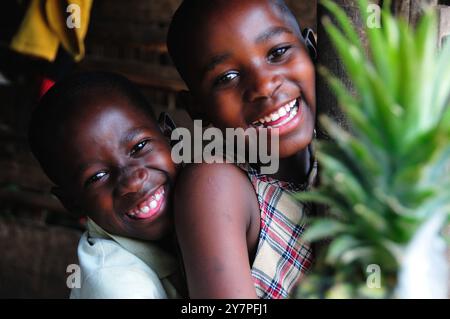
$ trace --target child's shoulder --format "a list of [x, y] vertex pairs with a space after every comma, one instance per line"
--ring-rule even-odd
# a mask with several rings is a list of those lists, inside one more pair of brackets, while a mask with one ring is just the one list
[[225, 197], [238, 199], [242, 197], [242, 193], [255, 193], [251, 182], [246, 172], [234, 164], [226, 163], [201, 163], [197, 164], [190, 164], [184, 167], [180, 173], [177, 181], [176, 192], [176, 197], [183, 197], [184, 194], [187, 194], [200, 197], [199, 200], [204, 201], [205, 197], [210, 196], [216, 197], [218, 195]]
[[225, 163], [201, 163], [187, 165], [181, 172], [177, 180], [177, 184], [175, 190], [175, 212], [178, 222], [189, 222], [193, 220], [197, 223], [207, 223], [215, 222], [223, 216], [226, 215], [237, 221], [247, 224], [254, 219], [257, 214], [259, 217], [259, 206], [255, 191], [247, 174], [245, 171], [233, 164]]
[[182, 181], [187, 182], [192, 179], [196, 179], [206, 177], [206, 176], [214, 179], [215, 180], [219, 180], [227, 177], [240, 182], [245, 183], [249, 181], [244, 171], [236, 165], [231, 163], [224, 163], [214, 162], [212, 163], [195, 163], [186, 165], [181, 171], [179, 178], [181, 178]]
[[105, 238], [93, 238], [89, 237], [89, 233], [85, 232], [81, 238], [78, 247], [78, 256], [81, 275], [81, 288], [72, 288], [71, 298], [160, 298], [167, 298], [159, 278], [153, 269], [152, 269], [139, 258], [126, 250], [113, 240]]

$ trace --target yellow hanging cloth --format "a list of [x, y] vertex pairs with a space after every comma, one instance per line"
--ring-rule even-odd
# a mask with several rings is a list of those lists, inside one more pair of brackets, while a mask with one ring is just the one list
[[81, 60], [85, 55], [84, 39], [87, 33], [91, 9], [93, 0], [31, 0], [29, 7], [18, 31], [13, 38], [11, 44], [11, 48], [20, 53], [45, 59], [54, 62], [60, 43], [64, 49], [72, 55], [75, 61]]

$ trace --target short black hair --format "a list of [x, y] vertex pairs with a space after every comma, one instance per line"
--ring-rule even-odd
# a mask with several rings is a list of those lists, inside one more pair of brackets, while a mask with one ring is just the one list
[[28, 133], [28, 139], [31, 150], [44, 171], [53, 182], [57, 183], [55, 173], [54, 161], [58, 158], [58, 150], [54, 142], [64, 134], [64, 124], [75, 114], [79, 113], [82, 107], [88, 107], [90, 98], [108, 98], [115, 97], [124, 99], [129, 102], [133, 106], [143, 110], [149, 117], [155, 120], [154, 113], [146, 99], [137, 87], [125, 77], [118, 74], [107, 72], [82, 72], [72, 74], [55, 84], [41, 99], [33, 111], [31, 117]]
[[[170, 23], [166, 41], [170, 57], [179, 73], [189, 87], [188, 79], [186, 77], [186, 66], [189, 62], [188, 57], [189, 40], [187, 35], [195, 31], [195, 29], [205, 14], [216, 7], [221, 3], [227, 2], [229, 0], [184, 0], [174, 14]], [[270, 4], [277, 8], [283, 15], [286, 19], [293, 27], [296, 32], [298, 37], [303, 40], [301, 29], [295, 16], [283, 0], [266, 0]]]

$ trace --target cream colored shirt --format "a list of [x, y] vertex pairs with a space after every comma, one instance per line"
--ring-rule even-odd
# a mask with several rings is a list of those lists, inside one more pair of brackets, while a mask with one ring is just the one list
[[78, 245], [78, 255], [81, 274], [81, 288], [72, 288], [70, 299], [155, 299], [180, 298], [179, 294], [169, 279], [177, 270], [177, 264], [175, 259], [151, 243], [109, 234], [89, 219], [88, 224], [88, 231], [83, 234]]

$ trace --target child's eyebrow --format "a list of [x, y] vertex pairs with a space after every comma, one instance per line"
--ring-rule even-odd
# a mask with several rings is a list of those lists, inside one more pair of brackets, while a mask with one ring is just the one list
[[231, 57], [231, 54], [229, 53], [224, 53], [212, 57], [209, 62], [205, 66], [203, 71], [202, 74], [205, 74], [211, 71], [218, 65], [224, 62]]
[[99, 164], [99, 161], [91, 161], [78, 165], [78, 166], [75, 171], [72, 177], [72, 178], [77, 179], [90, 167], [94, 165]]
[[123, 146], [125, 143], [125, 145], [131, 142], [133, 142], [136, 137], [137, 136], [141, 134], [146, 129], [143, 127], [137, 127], [129, 130], [121, 137], [120, 142]]
[[274, 26], [265, 31], [257, 37], [256, 38], [254, 43], [259, 44], [263, 42], [266, 42], [271, 39], [271, 38], [279, 35], [285, 33], [293, 34], [293, 32], [289, 29], [285, 27], [281, 26]]

